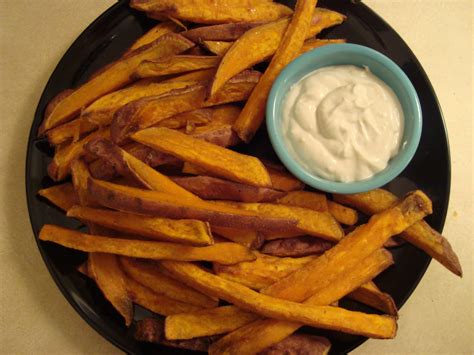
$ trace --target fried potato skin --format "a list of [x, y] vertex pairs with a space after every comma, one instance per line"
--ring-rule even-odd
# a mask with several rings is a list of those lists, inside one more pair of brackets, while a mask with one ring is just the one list
[[347, 297], [372, 307], [393, 316], [398, 317], [398, 312], [397, 307], [392, 297], [388, 294], [383, 292], [372, 282], [368, 282], [357, 289], [348, 294]]
[[301, 257], [316, 254], [321, 254], [332, 247], [333, 243], [317, 238], [309, 236], [299, 236], [301, 237], [278, 239], [267, 242], [262, 246], [261, 251], [262, 253], [280, 257]]
[[199, 27], [186, 31], [185, 31], [180, 34], [196, 43], [199, 43], [203, 41], [234, 41], [244, 34], [248, 30], [262, 24], [261, 22], [242, 22], [238, 23], [231, 23], [208, 26], [203, 26]]

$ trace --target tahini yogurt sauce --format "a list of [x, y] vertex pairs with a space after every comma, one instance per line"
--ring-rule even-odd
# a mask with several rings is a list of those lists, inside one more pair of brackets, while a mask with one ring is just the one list
[[390, 87], [367, 69], [349, 65], [341, 65], [321, 68], [309, 74], [293, 85], [284, 99], [283, 108], [283, 140], [296, 160], [311, 173], [328, 180], [343, 182], [351, 182], [369, 178], [386, 167], [390, 159], [398, 153], [403, 135], [404, 125], [404, 117], [400, 102]]

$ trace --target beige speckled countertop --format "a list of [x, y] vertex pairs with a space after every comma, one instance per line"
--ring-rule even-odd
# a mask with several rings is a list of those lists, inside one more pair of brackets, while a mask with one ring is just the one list
[[[82, 30], [115, 1], [111, 0], [0, 0], [0, 84], [2, 115], [0, 122], [0, 212], [0, 354], [103, 354], [122, 353], [90, 328], [64, 299], [44, 266], [34, 241], [28, 218], [24, 188], [24, 165], [27, 138], [36, 105], [46, 82], [61, 56]], [[452, 184], [450, 206], [444, 231], [458, 253], [464, 269], [464, 279], [458, 279], [435, 262], [431, 263], [423, 279], [400, 313], [398, 337], [391, 341], [370, 340], [356, 350], [353, 354], [474, 354], [473, 283], [473, 237], [472, 122], [473, 118], [472, 101], [473, 4], [472, 0], [366, 0], [365, 2], [391, 24], [412, 49], [424, 67], [435, 89], [444, 112], [451, 146], [452, 162]]]

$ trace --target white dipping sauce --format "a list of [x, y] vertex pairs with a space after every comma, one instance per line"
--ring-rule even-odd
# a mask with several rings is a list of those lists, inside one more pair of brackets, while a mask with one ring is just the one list
[[296, 160], [308, 171], [315, 175], [332, 181], [351, 182], [369, 178], [386, 167], [390, 159], [398, 153], [403, 135], [404, 119], [400, 102], [390, 87], [366, 69], [350, 65], [323, 67], [309, 74], [293, 85], [284, 99], [283, 108], [283, 135], [285, 143]]

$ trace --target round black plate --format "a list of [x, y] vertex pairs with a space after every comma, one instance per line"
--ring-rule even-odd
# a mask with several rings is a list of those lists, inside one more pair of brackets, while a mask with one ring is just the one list
[[[57, 66], [45, 88], [37, 108], [29, 139], [26, 163], [26, 178], [27, 200], [32, 227], [42, 256], [52, 276], [63, 294], [80, 315], [95, 329], [106, 338], [124, 351], [134, 354], [149, 354], [153, 352], [182, 353], [183, 351], [135, 341], [120, 317], [103, 297], [94, 284], [74, 270], [84, 258], [84, 254], [52, 244], [38, 241], [38, 234], [43, 224], [52, 223], [78, 229], [79, 224], [65, 217], [63, 213], [37, 196], [37, 190], [54, 184], [47, 175], [46, 169], [53, 152], [46, 141], [35, 137], [42, 119], [46, 105], [61, 90], [80, 85], [96, 70], [115, 59], [138, 37], [154, 24], [142, 14], [128, 8], [128, 1], [120, 1], [104, 13], [85, 30], [68, 50]], [[323, 33], [321, 37], [330, 38], [345, 38], [350, 42], [369, 46], [392, 58], [407, 74], [418, 92], [423, 112], [423, 131], [419, 148], [412, 162], [399, 177], [385, 187], [399, 195], [415, 188], [423, 189], [433, 200], [435, 211], [426, 221], [440, 232], [444, 224], [448, 206], [450, 183], [450, 161], [448, 144], [442, 115], [433, 89], [420, 64], [414, 55], [393, 29], [365, 5], [357, 1], [320, 0], [320, 5], [346, 14], [349, 18], [344, 24]], [[402, 305], [413, 291], [428, 266], [430, 257], [408, 244], [392, 250], [397, 263], [378, 277], [376, 281], [380, 288], [392, 295], [398, 306]], [[334, 333], [326, 333], [334, 343], [332, 353], [346, 353], [363, 342], [365, 338]], [[252, 144], [244, 150], [274, 158], [266, 132], [261, 131]], [[345, 303], [347, 307], [362, 309], [360, 305]]]

